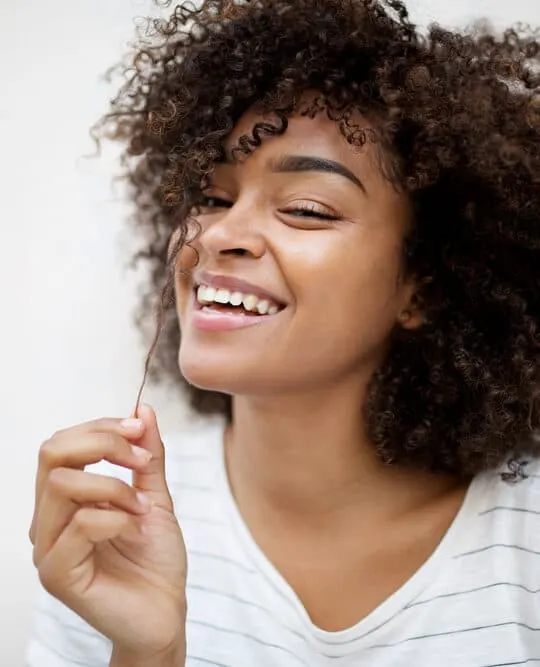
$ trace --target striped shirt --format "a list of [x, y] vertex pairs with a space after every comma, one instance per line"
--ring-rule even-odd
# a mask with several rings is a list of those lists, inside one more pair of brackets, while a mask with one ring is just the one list
[[[240, 515], [228, 484], [224, 463], [222, 425], [213, 421], [186, 434], [167, 439], [168, 481], [186, 541], [189, 564], [188, 582], [187, 667], [346, 667], [372, 665], [379, 667], [496, 667], [540, 664], [540, 462], [533, 461], [526, 465], [527, 478], [517, 483], [504, 482], [498, 472], [484, 473], [473, 480], [460, 511], [434, 553], [402, 587], [365, 618], [346, 630], [331, 633], [315, 626], [295, 593], [257, 546]], [[111, 643], [59, 602], [43, 592], [37, 607], [35, 629], [28, 648], [27, 667], [108, 667], [111, 651]]]

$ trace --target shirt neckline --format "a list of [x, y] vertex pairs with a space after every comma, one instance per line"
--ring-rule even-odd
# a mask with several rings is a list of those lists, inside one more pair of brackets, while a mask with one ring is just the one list
[[243, 518], [233, 495], [226, 467], [224, 439], [225, 429], [221, 428], [218, 440], [217, 472], [218, 492], [223, 503], [223, 508], [241, 548], [255, 568], [268, 580], [272, 588], [294, 609], [306, 635], [312, 638], [315, 643], [322, 644], [335, 658], [345, 654], [340, 652], [340, 646], [354, 644], [355, 649], [359, 648], [365, 640], [373, 640], [373, 633], [389, 623], [420, 595], [444, 570], [445, 562], [449, 565], [452, 558], [459, 550], [466, 549], [467, 527], [470, 517], [474, 515], [481, 495], [481, 476], [474, 479], [470, 483], [458, 512], [441, 540], [431, 555], [405, 583], [364, 618], [348, 628], [338, 631], [327, 631], [314, 624], [301, 601], [289, 584], [257, 544]]

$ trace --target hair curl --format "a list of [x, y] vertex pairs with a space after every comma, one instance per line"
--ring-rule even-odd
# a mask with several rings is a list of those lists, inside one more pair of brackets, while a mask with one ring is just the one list
[[[179, 244], [186, 243], [187, 219], [200, 194], [205, 178], [222, 154], [223, 142], [244, 112], [255, 104], [271, 114], [274, 120], [259, 124], [238, 143], [237, 151], [247, 155], [267, 137], [282, 134], [303, 90], [320, 91], [319, 106], [303, 110], [303, 114], [328, 113], [352, 145], [372, 140], [351, 123], [351, 111], [358, 109], [374, 120], [376, 140], [380, 140], [388, 178], [408, 193], [414, 210], [414, 229], [405, 247], [408, 270], [426, 279], [420, 297], [428, 321], [416, 332], [395, 331], [389, 356], [372, 380], [366, 410], [370, 436], [382, 459], [468, 476], [506, 461], [540, 453], [540, 373], [539, 369], [540, 263], [540, 46], [537, 33], [521, 25], [497, 36], [484, 25], [465, 32], [452, 32], [433, 24], [423, 36], [411, 22], [404, 4], [396, 0], [205, 0], [197, 6], [187, 3], [171, 8], [169, 19], [151, 20], [152, 31], [120, 67], [125, 79], [111, 109], [95, 128], [98, 138], [112, 138], [125, 143], [123, 161], [134, 204], [134, 221], [146, 241], [138, 256], [151, 262], [150, 295], [157, 296], [168, 275], [167, 248], [172, 232], [180, 230]], [[179, 332], [172, 304], [167, 302], [163, 342], [158, 351], [153, 377], [180, 380], [177, 364]], [[230, 398], [188, 388], [194, 404], [201, 410], [228, 412]]]

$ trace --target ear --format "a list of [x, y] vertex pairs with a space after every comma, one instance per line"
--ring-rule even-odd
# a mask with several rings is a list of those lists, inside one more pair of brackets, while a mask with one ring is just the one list
[[430, 278], [425, 278], [419, 281], [415, 279], [405, 285], [403, 303], [397, 318], [399, 325], [406, 330], [413, 330], [418, 328], [425, 324], [426, 320], [425, 305], [421, 293], [422, 288], [433, 280]]

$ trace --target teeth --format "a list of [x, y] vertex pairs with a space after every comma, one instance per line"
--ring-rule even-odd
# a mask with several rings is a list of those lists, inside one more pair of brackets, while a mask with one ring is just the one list
[[225, 289], [219, 289], [214, 297], [214, 301], [221, 304], [225, 304], [229, 303], [229, 300], [231, 295], [229, 291]]
[[244, 296], [242, 293], [238, 292], [233, 292], [230, 297], [229, 302], [231, 305], [236, 306], [240, 306], [242, 303]]
[[214, 288], [209, 286], [201, 285], [197, 291], [197, 300], [201, 303], [209, 303], [214, 301], [217, 292]]
[[207, 291], [207, 287], [203, 285], [200, 285], [197, 290], [197, 301], [200, 303], [204, 303]]
[[260, 299], [256, 296], [252, 294], [246, 294], [236, 291], [232, 292], [226, 289], [222, 288], [217, 289], [213, 287], [205, 285], [200, 285], [197, 290], [197, 300], [201, 305], [206, 306], [214, 302], [223, 305], [231, 304], [233, 306], [238, 307], [242, 305], [246, 311], [257, 313], [260, 315], [273, 315], [277, 314], [279, 310], [278, 306], [267, 299]]
[[260, 315], [263, 315], [267, 314], [270, 306], [269, 302], [267, 300], [263, 300], [258, 302], [257, 306], [257, 310]]
[[247, 295], [243, 300], [243, 304], [244, 308], [248, 311], [253, 311], [256, 309], [258, 302], [259, 301], [257, 297], [253, 295]]

